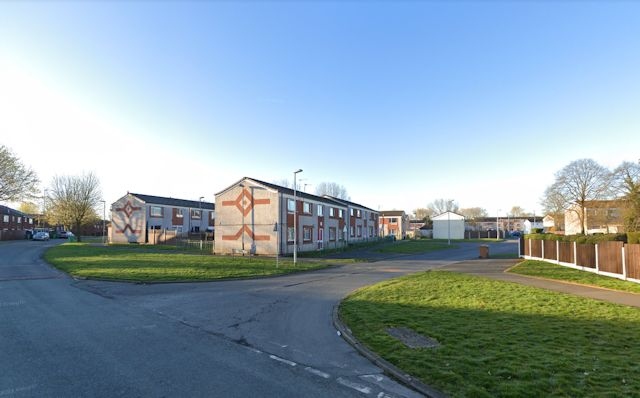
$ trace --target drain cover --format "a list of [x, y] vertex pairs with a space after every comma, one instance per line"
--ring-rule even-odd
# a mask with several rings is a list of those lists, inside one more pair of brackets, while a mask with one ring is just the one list
[[435, 348], [440, 346], [439, 342], [433, 338], [427, 337], [417, 333], [411, 329], [402, 327], [394, 327], [392, 328], [387, 328], [387, 333], [391, 336], [399, 340], [404, 344], [410, 348], [414, 349], [419, 348]]

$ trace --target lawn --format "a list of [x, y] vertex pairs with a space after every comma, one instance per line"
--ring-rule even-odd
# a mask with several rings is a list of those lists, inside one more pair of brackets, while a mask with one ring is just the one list
[[439, 250], [457, 248], [457, 245], [448, 245], [447, 241], [421, 239], [419, 240], [406, 240], [398, 241], [394, 243], [385, 245], [376, 251], [386, 253], [411, 254], [415, 254], [429, 252]]
[[640, 293], [640, 284], [617, 279], [610, 277], [599, 275], [586, 271], [582, 271], [547, 262], [535, 260], [525, 260], [509, 270], [509, 272], [518, 274], [559, 280], [601, 287], [617, 290], [636, 293]]
[[107, 247], [68, 243], [53, 247], [45, 253], [45, 260], [73, 276], [80, 277], [151, 282], [156, 281], [200, 281], [230, 278], [244, 278], [268, 276], [323, 268], [331, 263], [328, 261], [299, 261], [295, 267], [290, 259], [281, 259], [276, 267], [276, 258], [254, 257], [232, 257], [182, 253], [155, 246], [125, 246]]
[[[356, 337], [374, 351], [403, 370], [451, 396], [493, 397], [498, 396], [538, 397], [543, 396], [636, 396], [640, 390], [640, 347], [637, 336], [640, 325], [640, 311], [636, 308], [622, 306], [515, 284], [444, 271], [433, 271], [387, 281], [355, 292], [340, 304], [340, 317], [352, 330]], [[434, 349], [411, 349], [385, 332], [388, 327], [405, 327], [437, 340], [442, 346]]]

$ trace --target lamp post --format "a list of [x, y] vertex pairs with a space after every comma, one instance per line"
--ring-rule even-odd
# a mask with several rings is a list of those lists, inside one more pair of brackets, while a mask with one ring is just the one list
[[106, 228], [106, 201], [104, 200], [99, 201], [103, 203], [103, 226], [102, 231], [103, 239], [103, 245], [106, 245], [106, 232], [105, 234]]
[[297, 262], [297, 206], [297, 174], [302, 172], [302, 169], [299, 169], [293, 173], [294, 181], [294, 221], [293, 219], [294, 227], [293, 225], [294, 231], [294, 239], [293, 258], [294, 266]]

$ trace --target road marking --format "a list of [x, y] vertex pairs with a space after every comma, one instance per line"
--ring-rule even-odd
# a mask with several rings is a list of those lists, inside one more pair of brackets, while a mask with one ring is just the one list
[[370, 388], [360, 384], [352, 382], [342, 378], [338, 378], [337, 381], [341, 384], [345, 386], [353, 389], [365, 394], [369, 394], [371, 393], [371, 389]]
[[291, 366], [295, 366], [297, 365], [295, 362], [284, 359], [274, 355], [270, 355], [270, 358], [283, 363], [287, 364]]
[[330, 378], [330, 375], [326, 373], [316, 369], [310, 367], [306, 367], [305, 370], [315, 375], [328, 379]]
[[0, 397], [12, 395], [25, 392], [28, 391], [34, 390], [37, 386], [36, 384], [31, 384], [33, 385], [17, 387], [0, 390]]
[[245, 348], [253, 352], [258, 354], [262, 354], [262, 351], [259, 350], [252, 347], [246, 346], [245, 347]]
[[0, 302], [0, 308], [11, 307], [15, 307], [26, 304], [26, 302], [22, 300], [18, 300], [20, 301], [4, 302]]
[[393, 396], [385, 393], [386, 392], [380, 392], [377, 396], [377, 398], [393, 398]]
[[384, 377], [383, 377], [379, 375], [372, 374], [368, 375], [364, 375], [360, 376], [361, 378], [366, 379], [372, 379], [379, 383], [380, 382], [384, 380]]

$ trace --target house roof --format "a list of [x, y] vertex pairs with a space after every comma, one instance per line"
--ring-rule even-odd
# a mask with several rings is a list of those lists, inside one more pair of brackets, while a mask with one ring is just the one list
[[450, 216], [454, 216], [455, 217], [451, 219], [452, 221], [457, 220], [465, 220], [465, 218], [464, 216], [454, 212], [446, 211], [444, 212], [431, 218], [432, 220], [436, 220], [440, 221], [441, 219], [445, 219], [445, 215], [450, 214]]
[[406, 213], [402, 210], [383, 210], [385, 211], [380, 211], [380, 216], [383, 217], [401, 217], [406, 215]]
[[0, 205], [0, 214], [14, 215], [17, 216], [28, 216], [26, 217], [30, 216], [26, 214], [17, 210], [13, 209], [3, 205]]
[[[328, 203], [337, 204], [346, 207], [350, 206], [359, 207], [364, 209], [373, 210], [361, 205], [341, 199], [335, 198], [327, 195], [323, 196], [314, 195], [300, 190], [296, 190], [296, 196], [300, 198], [308, 198], [306, 199]], [[294, 195], [294, 189], [267, 182], [250, 177], [244, 177], [240, 180], [216, 194], [216, 196], [224, 192], [228, 189], [238, 184], [244, 180], [250, 180], [258, 184], [285, 194]]]
[[148, 204], [155, 204], [160, 205], [180, 207], [191, 208], [199, 208], [207, 210], [215, 210], [215, 204], [210, 202], [198, 201], [182, 199], [170, 198], [150, 195], [134, 193], [129, 194], [138, 198]]

